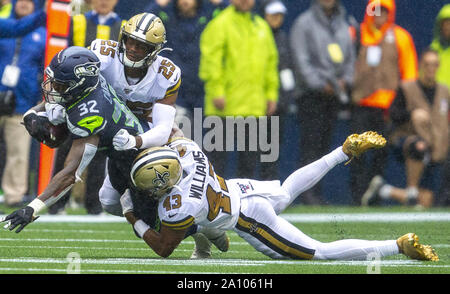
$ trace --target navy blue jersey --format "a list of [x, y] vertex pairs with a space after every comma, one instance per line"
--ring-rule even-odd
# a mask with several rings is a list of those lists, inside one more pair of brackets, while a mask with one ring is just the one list
[[117, 95], [114, 90], [105, 80], [101, 75], [99, 78], [99, 85], [89, 95], [66, 108], [67, 116], [67, 125], [73, 140], [99, 134], [100, 139], [98, 150], [104, 152], [112, 159], [123, 159], [125, 155], [130, 152], [124, 151], [116, 151], [113, 146], [112, 141], [116, 133], [121, 129], [125, 129], [132, 135], [142, 134], [149, 129], [148, 123], [137, 118]]

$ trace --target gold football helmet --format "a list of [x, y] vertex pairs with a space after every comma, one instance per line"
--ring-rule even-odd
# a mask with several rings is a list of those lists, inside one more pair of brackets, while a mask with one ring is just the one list
[[173, 186], [178, 184], [182, 177], [182, 169], [179, 158], [178, 153], [169, 147], [152, 147], [141, 152], [136, 158], [133, 163], [130, 174], [133, 183], [138, 190], [149, 192], [150, 196], [158, 199], [168, 193], [169, 193]]
[[[166, 30], [160, 18], [150, 13], [141, 13], [130, 18], [121, 28], [118, 39], [119, 45], [119, 52], [122, 53], [120, 59], [123, 64], [128, 67], [140, 68], [148, 66], [155, 60], [157, 55], [163, 50], [172, 50], [169, 48], [162, 48], [166, 42]], [[145, 57], [137, 61], [130, 60], [127, 54], [126, 42], [129, 37], [145, 44], [149, 47], [149, 53]]]

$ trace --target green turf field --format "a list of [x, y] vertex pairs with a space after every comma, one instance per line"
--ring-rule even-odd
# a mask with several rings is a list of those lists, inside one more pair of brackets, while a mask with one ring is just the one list
[[351, 207], [332, 207], [290, 207], [283, 215], [308, 235], [323, 242], [352, 238], [376, 240], [395, 239], [407, 232], [416, 232], [423, 244], [431, 244], [440, 256], [440, 262], [425, 262], [409, 260], [402, 255], [393, 256], [382, 260], [356, 261], [292, 261], [272, 260], [255, 250], [233, 232], [228, 233], [231, 242], [229, 251], [223, 254], [213, 247], [213, 258], [209, 260], [189, 260], [194, 245], [193, 238], [187, 238], [168, 259], [159, 258], [142, 240], [136, 238], [129, 225], [119, 218], [117, 223], [108, 223], [58, 222], [57, 217], [50, 222], [45, 221], [43, 217], [27, 227], [19, 234], [0, 229], [0, 274], [48, 273], [53, 274], [62, 273], [107, 274], [111, 273], [136, 274], [176, 274], [224, 273], [259, 274], [303, 274], [361, 274], [377, 272], [384, 274], [435, 273], [450, 273], [450, 209], [433, 209], [421, 211], [402, 207], [366, 209]]

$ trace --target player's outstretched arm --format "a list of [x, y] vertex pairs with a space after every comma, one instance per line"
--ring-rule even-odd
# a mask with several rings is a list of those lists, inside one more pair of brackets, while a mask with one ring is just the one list
[[19, 233], [24, 227], [38, 218], [37, 214], [45, 208], [51, 206], [61, 198], [72, 186], [81, 175], [83, 171], [88, 165], [96, 153], [99, 137], [96, 135], [74, 140], [66, 160], [64, 169], [59, 172], [53, 177], [48, 185], [41, 195], [40, 195], [25, 207], [17, 210], [4, 218], [1, 222], [8, 222], [4, 227], [12, 231], [17, 227], [16, 233]]
[[161, 146], [167, 143], [171, 134], [175, 119], [176, 110], [174, 105], [177, 98], [178, 92], [175, 92], [170, 96], [163, 99], [154, 104], [152, 111], [152, 119], [153, 127], [143, 134], [137, 136], [133, 136], [123, 129], [118, 132], [113, 139], [113, 144], [115, 149], [121, 151], [135, 148], [142, 149], [158, 146]]
[[133, 204], [131, 198], [130, 191], [128, 189], [122, 196], [120, 200], [123, 210], [123, 214], [137, 233], [155, 253], [164, 258], [170, 256], [175, 249], [185, 237], [187, 229], [179, 230], [174, 230], [162, 225], [160, 232], [158, 232], [150, 228], [144, 221], [139, 219], [134, 215], [133, 208]]

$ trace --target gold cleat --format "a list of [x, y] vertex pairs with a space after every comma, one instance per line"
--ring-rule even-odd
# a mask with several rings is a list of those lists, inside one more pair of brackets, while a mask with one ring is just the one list
[[439, 261], [439, 257], [435, 251], [431, 246], [427, 245], [423, 245], [419, 243], [419, 237], [414, 233], [409, 233], [404, 235], [397, 239], [397, 244], [399, 248], [401, 253], [411, 258], [411, 259], [431, 261]]
[[345, 165], [351, 162], [354, 157], [358, 157], [365, 152], [370, 149], [375, 148], [383, 148], [386, 144], [386, 139], [381, 135], [374, 131], [368, 131], [361, 134], [353, 134], [348, 136], [342, 147], [344, 153], [349, 156], [350, 160], [345, 163]]

